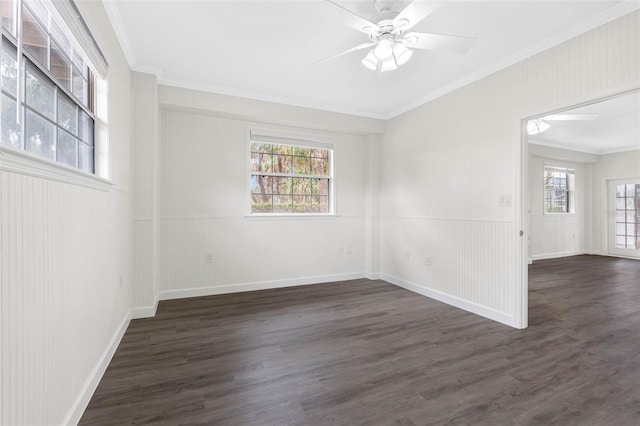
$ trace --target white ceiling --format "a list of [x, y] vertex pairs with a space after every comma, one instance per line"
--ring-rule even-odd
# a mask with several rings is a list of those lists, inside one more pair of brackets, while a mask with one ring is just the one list
[[[274, 1], [105, 0], [106, 8], [132, 69], [157, 74], [162, 84], [179, 86], [378, 118], [389, 118], [472, 81], [626, 13], [638, 6], [637, 0], [627, 1], [441, 1], [438, 9], [411, 30], [416, 31], [477, 37], [476, 45], [465, 55], [417, 50], [409, 62], [395, 71], [378, 74], [365, 68], [360, 62], [367, 50], [355, 52], [331, 61], [312, 66], [308, 65], [367, 41], [365, 35], [345, 25], [348, 16], [339, 8], [323, 0]], [[364, 1], [339, 1], [343, 5], [367, 18], [376, 14], [372, 0]], [[409, 3], [400, 0], [399, 9]]]
[[558, 114], [597, 114], [597, 119], [586, 121], [548, 121], [551, 127], [543, 133], [529, 137], [530, 143], [550, 146], [595, 154], [602, 154], [640, 149], [640, 93], [638, 91], [580, 107], [560, 112]]

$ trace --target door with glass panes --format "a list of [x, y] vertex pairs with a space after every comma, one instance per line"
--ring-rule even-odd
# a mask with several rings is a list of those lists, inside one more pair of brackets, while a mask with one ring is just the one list
[[636, 257], [640, 258], [640, 178], [630, 179], [610, 180], [608, 186], [609, 211], [608, 230], [608, 250], [610, 254], [628, 257]]

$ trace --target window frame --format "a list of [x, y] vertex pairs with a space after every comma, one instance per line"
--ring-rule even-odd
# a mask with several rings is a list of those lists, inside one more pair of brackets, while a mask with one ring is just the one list
[[[23, 168], [25, 159], [33, 158], [34, 174], [43, 175], [42, 162], [71, 172], [70, 179], [81, 173], [104, 182], [109, 180], [99, 175], [98, 142], [97, 137], [99, 122], [96, 111], [97, 81], [98, 77], [93, 64], [88, 59], [82, 43], [74, 39], [74, 35], [70, 33], [69, 23], [58, 15], [56, 26], [48, 29], [43, 26], [42, 17], [24, 1], [16, 1], [13, 5], [12, 29], [6, 29], [2, 25], [2, 55], [7, 49], [15, 59], [18, 83], [18, 90], [15, 94], [2, 90], [2, 95], [6, 97], [19, 112], [20, 147], [10, 144], [0, 144], [0, 151], [11, 154], [8, 158], [19, 158]], [[41, 64], [24, 46], [24, 42], [19, 46], [21, 36], [18, 32], [22, 26], [18, 21], [26, 10], [31, 15], [33, 23], [46, 37], [46, 64]], [[52, 126], [52, 139], [50, 144], [53, 148], [53, 155], [48, 155], [28, 150], [28, 114], [34, 115]], [[49, 117], [29, 103], [27, 97], [27, 73], [34, 75], [46, 85], [51, 85], [53, 90], [53, 117]], [[60, 80], [45, 65], [53, 66], [53, 54], [61, 57], [67, 67], [68, 80]], [[70, 104], [73, 108], [75, 132], [60, 120], [60, 103]], [[72, 165], [70, 159], [61, 156], [61, 143], [67, 143], [73, 140], [75, 152]], [[74, 80], [76, 73], [82, 80], [82, 93], [75, 94]], [[49, 20], [53, 21], [53, 9], [48, 9]], [[83, 126], [88, 120], [88, 132], [83, 132]], [[88, 155], [82, 156], [83, 151], [89, 151]], [[52, 172], [51, 176], [57, 176], [58, 172]], [[83, 22], [80, 16], [76, 18]]]
[[[327, 134], [307, 133], [275, 128], [253, 127], [247, 127], [245, 159], [246, 157], [246, 187], [245, 194], [247, 201], [247, 218], [314, 218], [333, 217], [337, 216], [336, 211], [335, 159], [336, 155], [336, 138]], [[323, 176], [307, 174], [287, 174], [286, 177], [317, 178], [328, 178], [328, 212], [252, 212], [252, 179], [254, 175], [285, 176], [282, 174], [269, 172], [265, 173], [256, 173], [252, 171], [252, 143], [262, 143], [270, 143], [276, 145], [285, 145], [301, 147], [327, 149], [328, 151], [329, 172], [327, 176]], [[254, 139], [252, 135], [265, 136], [286, 140], [286, 142], [262, 141]]]
[[[574, 168], [547, 163], [543, 164], [542, 183], [542, 211], [545, 216], [564, 215], [572, 215], [576, 214], [575, 207], [575, 192], [576, 172]], [[548, 169], [551, 169], [565, 173], [566, 189], [557, 189], [555, 185], [553, 191], [564, 191], [566, 195], [566, 204], [567, 208], [566, 211], [550, 211], [547, 207], [547, 187], [546, 182]]]

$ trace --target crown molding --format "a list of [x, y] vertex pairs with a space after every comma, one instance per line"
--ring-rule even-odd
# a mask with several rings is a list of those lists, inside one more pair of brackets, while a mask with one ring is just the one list
[[267, 102], [312, 109], [355, 116], [359, 117], [383, 120], [387, 118], [385, 114], [378, 114], [368, 111], [362, 111], [339, 107], [327, 104], [300, 101], [302, 100], [282, 96], [232, 87], [200, 83], [182, 80], [158, 78], [158, 83], [167, 86], [212, 93]]
[[552, 36], [534, 45], [513, 54], [480, 70], [428, 94], [402, 107], [391, 111], [384, 119], [391, 119], [481, 79], [544, 51], [630, 13], [640, 8], [640, 0], [627, 0], [622, 3]]

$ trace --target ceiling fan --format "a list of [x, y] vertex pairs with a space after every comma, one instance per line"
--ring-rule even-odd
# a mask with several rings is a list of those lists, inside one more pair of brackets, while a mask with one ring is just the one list
[[438, 6], [430, 2], [418, 1], [413, 1], [401, 11], [394, 10], [397, 0], [373, 0], [374, 6], [378, 14], [369, 20], [348, 9], [332, 0], [325, 0], [345, 12], [348, 18], [346, 24], [367, 35], [368, 41], [331, 57], [320, 60], [314, 64], [322, 63], [356, 51], [371, 48], [362, 61], [363, 65], [372, 70], [382, 72], [394, 70], [408, 61], [413, 55], [412, 49], [434, 50], [458, 53], [466, 53], [475, 43], [476, 39], [471, 37], [414, 32], [406, 32], [436, 10]]
[[527, 133], [530, 135], [534, 135], [542, 133], [552, 127], [547, 121], [589, 121], [597, 118], [599, 114], [553, 114], [527, 121]]

